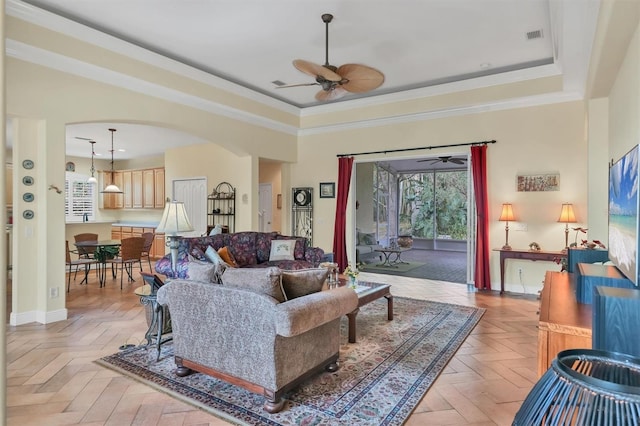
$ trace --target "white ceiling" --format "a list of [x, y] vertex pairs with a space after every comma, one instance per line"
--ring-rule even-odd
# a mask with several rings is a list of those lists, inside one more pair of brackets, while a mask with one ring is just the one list
[[[194, 67], [221, 78], [302, 109], [319, 105], [314, 96], [321, 89], [317, 86], [277, 89], [272, 81], [279, 80], [287, 84], [312, 83], [314, 78], [294, 69], [292, 60], [301, 58], [321, 65], [325, 60], [325, 25], [320, 18], [324, 12], [335, 15], [329, 27], [329, 63], [338, 66], [348, 63], [360, 63], [379, 69], [385, 76], [384, 84], [374, 91], [361, 95], [350, 94], [331, 103], [347, 102], [357, 98], [415, 91], [424, 88], [464, 80], [469, 89], [480, 76], [493, 75], [495, 85], [503, 76], [506, 83], [515, 72], [527, 71], [527, 79], [549, 74], [550, 66], [563, 74], [566, 86], [572, 86], [571, 78], [586, 79], [581, 73], [571, 74], [572, 69], [585, 69], [584, 59], [588, 59], [596, 20], [582, 19], [600, 0], [249, 0], [91, 0], [25, 0], [31, 4]], [[104, 123], [94, 126], [83, 125], [69, 126], [68, 155], [83, 156], [82, 151], [90, 152], [89, 143], [75, 144], [74, 136], [93, 138], [101, 143], [105, 136], [110, 141], [108, 127], [121, 127], [115, 135], [116, 141], [126, 142], [130, 149], [134, 139], [144, 141], [144, 152], [149, 153], [156, 147], [157, 153], [174, 143], [190, 143], [187, 135], [179, 135], [165, 130], [151, 134], [151, 129], [129, 127], [119, 124]], [[528, 41], [527, 32], [541, 30], [542, 37]], [[589, 48], [570, 43], [583, 43]]]

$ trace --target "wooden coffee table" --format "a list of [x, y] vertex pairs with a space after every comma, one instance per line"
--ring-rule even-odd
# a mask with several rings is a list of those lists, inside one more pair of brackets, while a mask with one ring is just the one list
[[[389, 321], [393, 320], [393, 297], [390, 292], [390, 285], [363, 281], [359, 281], [356, 291], [358, 298], [358, 308], [347, 315], [348, 319], [348, 343], [356, 343], [356, 317], [359, 311], [359, 308], [373, 301], [383, 297], [387, 299], [387, 316]], [[346, 286], [349, 282], [344, 278], [340, 277], [340, 286]]]

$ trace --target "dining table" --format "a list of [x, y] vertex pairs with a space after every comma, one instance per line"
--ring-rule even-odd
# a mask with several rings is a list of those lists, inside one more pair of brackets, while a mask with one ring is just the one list
[[[88, 252], [94, 253], [98, 249], [103, 249], [109, 247], [115, 247], [120, 248], [121, 244], [121, 240], [110, 239], [108, 240], [97, 240], [79, 241], [74, 243], [76, 247], [84, 249]], [[98, 260], [98, 264], [97, 262], [99, 273], [99, 281], [101, 289], [105, 285], [106, 279], [106, 265], [107, 261], [106, 257], [104, 257]]]

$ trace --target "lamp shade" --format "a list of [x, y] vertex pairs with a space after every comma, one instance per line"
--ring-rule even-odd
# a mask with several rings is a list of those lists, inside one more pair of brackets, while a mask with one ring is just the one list
[[180, 233], [193, 231], [194, 229], [187, 216], [183, 202], [171, 201], [173, 202], [167, 202], [160, 222], [156, 229], [156, 232], [174, 236]]
[[505, 203], [502, 205], [502, 209], [499, 221], [515, 221], [515, 218], [513, 213], [512, 204], [508, 203]]
[[573, 223], [577, 222], [576, 218], [574, 213], [572, 204], [568, 203], [563, 203], [560, 215], [558, 222], [563, 223]]

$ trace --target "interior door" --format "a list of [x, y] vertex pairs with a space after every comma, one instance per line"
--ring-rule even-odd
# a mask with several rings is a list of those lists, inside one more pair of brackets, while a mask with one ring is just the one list
[[207, 178], [196, 178], [194, 179], [176, 179], [172, 181], [173, 196], [172, 200], [184, 202], [186, 212], [191, 223], [194, 229], [191, 233], [184, 233], [182, 237], [191, 237], [200, 236], [206, 233], [207, 223], [207, 197], [208, 193], [207, 188]]
[[259, 227], [261, 232], [270, 232], [272, 229], [272, 183], [260, 183], [259, 186]]

